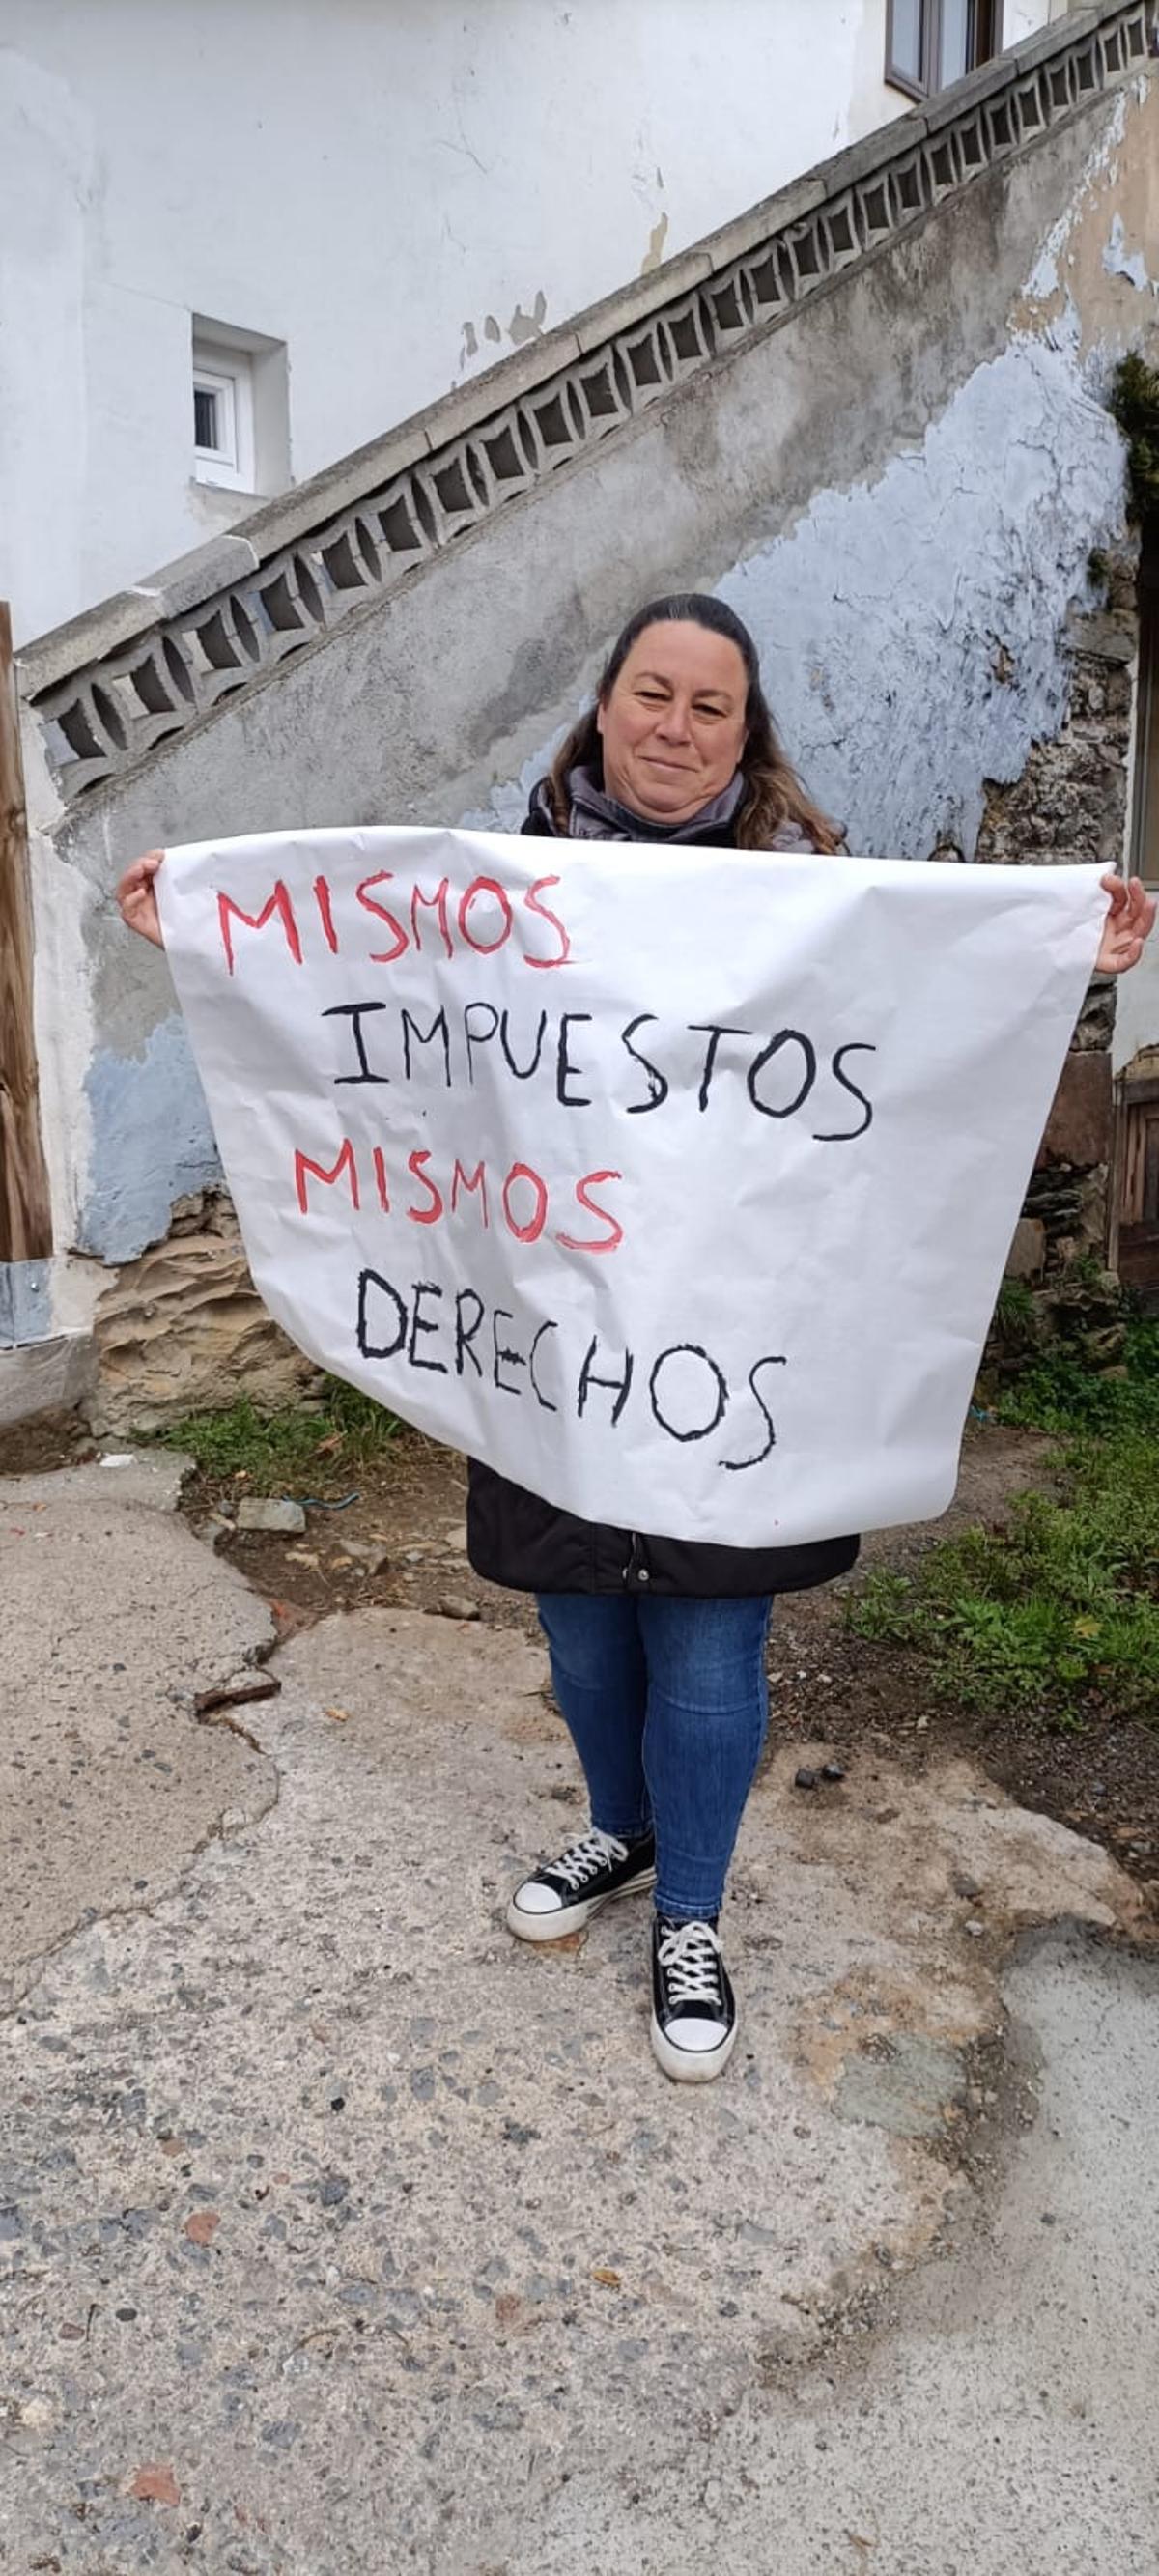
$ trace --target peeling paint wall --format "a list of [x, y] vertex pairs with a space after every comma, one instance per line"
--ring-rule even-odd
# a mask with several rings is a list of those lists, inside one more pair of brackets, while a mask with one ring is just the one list
[[88, 1067], [85, 1086], [91, 1123], [90, 1186], [78, 1220], [77, 1248], [112, 1263], [128, 1260], [167, 1231], [173, 1199], [195, 1194], [219, 1178], [220, 1164], [204, 1098], [192, 1071], [182, 1020], [176, 1013], [154, 1027], [139, 1055], [125, 1055], [112, 1046], [97, 1048]]
[[987, 779], [1016, 779], [1037, 736], [1057, 731], [1067, 695], [1063, 632], [1069, 608], [1087, 595], [1087, 557], [1122, 520], [1122, 444], [1110, 418], [1092, 403], [1074, 353], [1025, 340], [975, 370], [912, 452], [894, 460], [876, 482], [820, 497], [790, 536], [751, 556], [718, 587], [758, 636], [779, 720], [821, 797], [850, 820], [859, 848], [878, 855], [926, 856], [942, 843], [974, 855]]
[[[1027, 338], [975, 369], [914, 446], [864, 482], [819, 493], [789, 531], [756, 548], [712, 587], [743, 617], [759, 644], [766, 684], [781, 733], [819, 800], [846, 823], [853, 847], [871, 855], [923, 857], [946, 845], [973, 857], [989, 780], [1016, 780], [1037, 737], [1057, 732], [1067, 699], [1064, 627], [1071, 607], [1091, 599], [1087, 557], [1123, 527], [1123, 445], [1109, 416], [1091, 397], [1076, 353]], [[508, 829], [557, 739], [557, 728], [474, 817]]]
[[[609, 639], [640, 599], [679, 585], [718, 589], [754, 626], [788, 750], [860, 850], [918, 858], [951, 846], [970, 858], [994, 787], [1014, 783], [1067, 717], [1073, 621], [1099, 609], [1090, 556], [1125, 546], [1123, 448], [1101, 399], [1115, 355], [1157, 328], [1153, 299], [1105, 255], [1120, 216], [1128, 237], [1159, 238], [1159, 82], [1151, 80], [1009, 163], [826, 295], [599, 446], [580, 467], [541, 487], [314, 651], [288, 660], [265, 687], [235, 702], [57, 824], [53, 866], [70, 882], [85, 941], [84, 1062], [73, 1126], [63, 1085], [53, 1097], [51, 1152], [70, 1167], [75, 1242], [107, 1260], [126, 1260], [164, 1232], [172, 1202], [211, 1178], [211, 1147], [162, 959], [120, 931], [107, 897], [121, 863], [141, 847], [225, 833], [347, 821], [460, 819], [516, 826], [528, 787], [589, 688]], [[1062, 824], [1048, 818], [1034, 856], [1075, 857]]]
[[[0, 595], [11, 598], [18, 642], [43, 631], [233, 523], [254, 499], [192, 480], [191, 318], [195, 313], [287, 345], [291, 471], [297, 481], [322, 469], [505, 353], [652, 267], [910, 104], [883, 80], [886, 0], [737, 0], [711, 9], [676, 0], [390, 0], [228, 0], [0, 0]], [[1046, 23], [1047, 0], [1019, 0], [1018, 34]]]

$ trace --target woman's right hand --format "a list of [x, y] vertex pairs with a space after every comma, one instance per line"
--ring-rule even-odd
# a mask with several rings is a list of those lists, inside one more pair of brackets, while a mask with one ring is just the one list
[[121, 917], [126, 926], [156, 946], [163, 947], [164, 942], [154, 884], [154, 880], [166, 854], [159, 850], [145, 854], [132, 863], [119, 880], [116, 892]]

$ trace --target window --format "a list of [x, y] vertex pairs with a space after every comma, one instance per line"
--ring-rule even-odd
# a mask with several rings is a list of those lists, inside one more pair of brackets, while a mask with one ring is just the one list
[[194, 474], [197, 480], [230, 488], [256, 490], [252, 361], [248, 352], [195, 340], [193, 351], [192, 408]]
[[1002, 50], [1002, 0], [887, 0], [886, 82], [916, 99], [932, 95], [992, 58]]

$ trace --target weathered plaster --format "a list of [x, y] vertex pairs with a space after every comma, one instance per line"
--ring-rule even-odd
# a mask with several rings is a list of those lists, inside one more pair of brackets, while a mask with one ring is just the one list
[[1110, 237], [1103, 254], [1103, 265], [1109, 276], [1123, 276], [1139, 291], [1159, 292], [1159, 287], [1149, 277], [1142, 250], [1129, 251], [1122, 216], [1116, 212], [1112, 222]]
[[[975, 371], [914, 450], [895, 459], [882, 474], [844, 491], [822, 491], [789, 534], [751, 553], [714, 586], [756, 635], [768, 690], [784, 740], [817, 796], [846, 824], [853, 848], [868, 854], [922, 857], [947, 839], [972, 856], [985, 801], [985, 781], [1017, 778], [1036, 736], [1056, 732], [1065, 706], [1064, 622], [1072, 603], [1087, 596], [1087, 555], [1122, 525], [1122, 443], [1108, 415], [1091, 399], [1072, 355], [1027, 339]], [[471, 819], [510, 829], [561, 736], [559, 727]]]
[[46, 1341], [52, 1336], [52, 1298], [51, 1261], [0, 1263], [0, 1348]]
[[1040, 344], [1022, 341], [974, 374], [927, 432], [918, 452], [898, 458], [875, 483], [844, 493], [824, 492], [788, 539], [750, 557], [717, 587], [757, 634], [771, 698], [793, 753], [822, 799], [850, 824], [855, 847], [876, 855], [925, 856], [947, 839], [972, 856], [984, 805], [984, 781], [1018, 777], [1036, 735], [1057, 731], [1065, 703], [1064, 623], [1071, 604], [1086, 593], [1086, 557], [1122, 523], [1122, 444], [1108, 416], [1091, 400], [1072, 358]]
[[1101, 381], [1117, 354], [1158, 327], [1144, 247], [1159, 240], [1159, 84], [1151, 77], [1118, 92], [1104, 128], [1091, 148], [1080, 184], [1045, 236], [1012, 319], [1014, 328], [1074, 341]]
[[176, 1013], [153, 1029], [140, 1058], [125, 1057], [108, 1048], [98, 1048], [89, 1066], [85, 1086], [93, 1134], [89, 1192], [79, 1220], [78, 1248], [107, 1262], [125, 1261], [167, 1232], [173, 1200], [213, 1185], [221, 1172], [210, 1122], [181, 1019]]

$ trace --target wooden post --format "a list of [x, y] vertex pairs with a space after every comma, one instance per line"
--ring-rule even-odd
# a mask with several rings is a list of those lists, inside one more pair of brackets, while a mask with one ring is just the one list
[[45, 1259], [52, 1251], [51, 1202], [40, 1132], [37, 1068], [33, 1016], [33, 950], [31, 900], [17, 696], [8, 606], [0, 601], [0, 1264]]

